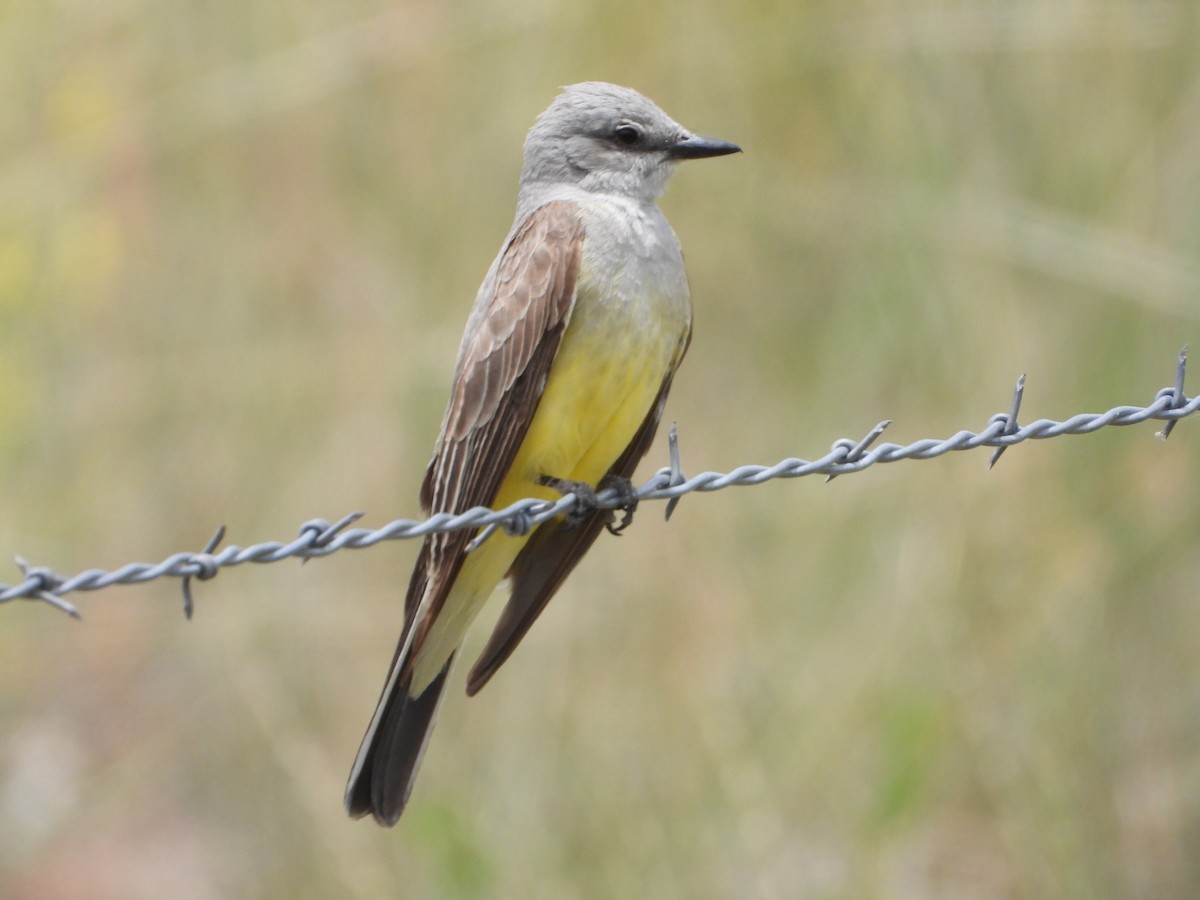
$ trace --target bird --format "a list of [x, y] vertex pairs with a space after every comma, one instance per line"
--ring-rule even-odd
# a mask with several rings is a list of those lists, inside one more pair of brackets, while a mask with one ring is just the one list
[[552, 499], [572, 491], [579, 502], [573, 515], [551, 519], [523, 535], [497, 531], [475, 547], [471, 531], [428, 535], [421, 548], [406, 593], [402, 631], [382, 692], [347, 781], [345, 809], [355, 819], [370, 814], [383, 826], [395, 825], [407, 805], [457, 651], [473, 619], [502, 582], [510, 593], [493, 632], [466, 680], [467, 695], [475, 695], [508, 658], [559, 587], [607, 524], [613, 529], [612, 511], [587, 506], [596, 489], [613, 484], [632, 502], [630, 476], [652, 442], [675, 373], [689, 346], [692, 322], [690, 292], [678, 239], [657, 204], [678, 162], [741, 152], [732, 142], [691, 134], [639, 91], [601, 81], [564, 86], [525, 137], [515, 220], [479, 290], [459, 348], [447, 409], [419, 493], [424, 514], [463, 512], [479, 505], [499, 510], [525, 497]]

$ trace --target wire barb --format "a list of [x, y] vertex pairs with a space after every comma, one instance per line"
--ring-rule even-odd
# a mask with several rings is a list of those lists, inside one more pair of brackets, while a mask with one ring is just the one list
[[32, 566], [19, 556], [15, 556], [15, 561], [25, 578], [21, 587], [25, 588], [24, 599], [40, 600], [76, 619], [82, 619], [82, 615], [76, 607], [56, 593], [62, 588], [63, 580], [48, 568]]
[[[680, 451], [677, 424], [673, 421], [668, 431], [669, 476], [666, 484], [666, 488], [675, 488], [685, 483], [686, 479], [681, 468], [681, 455]], [[665, 506], [664, 520], [669, 521], [682, 496], [681, 493], [669, 497]]]
[[[1177, 358], [1176, 381], [1172, 392], [1174, 403], [1172, 409], [1180, 409], [1188, 403], [1184, 390], [1184, 385], [1187, 363], [1188, 345], [1184, 345], [1181, 349]], [[1156, 433], [1157, 437], [1166, 442], [1179, 418], [1169, 419], [1161, 431]]]
[[[1010, 437], [1019, 431], [1018, 416], [1023, 397], [1026, 379], [1026, 374], [1022, 373], [1016, 381], [1011, 407], [1008, 415], [1000, 414], [992, 418], [991, 422], [1004, 421], [1005, 427], [1000, 436]], [[1004, 444], [996, 447], [989, 460], [988, 467], [991, 470], [1009, 445]]]
[[[541, 519], [535, 520], [534, 515], [543, 511], [544, 506], [552, 508], [565, 502], [567, 509], [574, 507], [577, 498], [571, 493], [555, 504], [548, 504], [544, 501], [527, 501], [534, 504], [528, 508], [516, 508], [510, 507], [508, 511], [500, 511], [498, 520], [487, 525], [467, 546], [465, 552], [473, 552], [498, 530], [502, 529], [508, 536], [519, 537], [528, 534]], [[498, 515], [480, 506], [477, 510], [486, 513]]]
[[203, 550], [199, 553], [191, 555], [187, 562], [195, 567], [195, 571], [189, 571], [183, 575], [181, 584], [183, 597], [183, 608], [186, 620], [191, 620], [194, 610], [194, 603], [191, 591], [191, 579], [195, 577], [203, 581], [210, 580], [218, 574], [220, 566], [219, 562], [211, 555], [223, 539], [226, 531], [226, 525], [220, 525]]
[[323, 551], [327, 552], [332, 541], [338, 534], [365, 515], [363, 511], [355, 511], [344, 516], [332, 525], [326, 520], [318, 518], [310, 520], [302, 525], [298, 531], [298, 538], [309, 540], [309, 552], [301, 556], [301, 566], [317, 555], [324, 555]]
[[[363, 514], [355, 511], [332, 524], [315, 518], [301, 526], [298, 537], [289, 543], [266, 542], [243, 548], [233, 545], [216, 552], [226, 532], [222, 525], [201, 553], [179, 552], [156, 564], [132, 563], [112, 571], [89, 569], [67, 579], [44, 567], [34, 567], [17, 558], [24, 579], [16, 585], [0, 584], [0, 604], [19, 599], [40, 600], [78, 619], [79, 611], [62, 597], [70, 592], [97, 590], [117, 584], [137, 584], [168, 576], [181, 578], [185, 615], [190, 618], [194, 609], [190, 580], [213, 579], [220, 569], [249, 562], [269, 563], [295, 557], [307, 559], [347, 549], [362, 549], [390, 540], [413, 538], [464, 529], [480, 531], [467, 547], [474, 550], [499, 529], [513, 535], [524, 535], [551, 518], [569, 513], [578, 504], [574, 493], [553, 501], [529, 497], [499, 511], [477, 506], [460, 514], [437, 513], [424, 520], [398, 519], [376, 530], [351, 527]], [[831, 477], [863, 470], [874, 464], [913, 459], [931, 459], [948, 453], [986, 446], [1001, 450], [1026, 440], [1044, 440], [1068, 434], [1087, 434], [1108, 426], [1129, 426], [1153, 419], [1167, 422], [1159, 436], [1165, 438], [1176, 421], [1200, 411], [1200, 399], [1184, 395], [1187, 347], [1179, 353], [1174, 386], [1160, 389], [1149, 406], [1117, 406], [1103, 413], [1081, 413], [1063, 421], [1040, 419], [1022, 426], [1017, 419], [1023, 397], [1025, 377], [1018, 379], [1009, 412], [994, 415], [980, 434], [962, 430], [944, 439], [922, 439], [905, 446], [877, 442], [891, 421], [880, 422], [862, 440], [837, 440], [827, 455], [812, 461], [790, 457], [771, 466], [743, 465], [727, 473], [705, 472], [687, 479], [681, 469], [677, 428], [673, 424], [668, 434], [670, 465], [636, 490], [637, 500], [666, 500], [668, 516], [682, 495], [695, 491], [710, 492], [738, 485], [757, 485], [774, 479], [823, 474]], [[629, 505], [630, 493], [608, 488], [596, 492], [595, 509], [614, 509]], [[992, 453], [992, 465], [1001, 453]]]
[[[892, 420], [883, 420], [872, 428], [870, 432], [856, 443], [848, 439], [840, 439], [834, 442], [831, 448], [832, 452], [845, 451], [840, 463], [844, 465], [853, 466], [861, 461], [865, 453], [892, 423]], [[844, 472], [838, 471], [827, 475], [825, 483], [829, 483]], [[845, 471], [856, 471], [852, 468]]]

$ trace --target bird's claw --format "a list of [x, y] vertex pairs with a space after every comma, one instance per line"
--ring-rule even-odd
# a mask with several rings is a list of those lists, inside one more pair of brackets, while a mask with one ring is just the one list
[[[544, 475], [539, 478], [540, 483], [564, 495], [573, 494], [577, 500], [574, 506], [564, 517], [564, 527], [568, 529], [577, 527], [599, 509], [598, 490], [583, 482]], [[632, 522], [639, 498], [636, 488], [628, 478], [608, 474], [600, 482], [599, 491], [614, 489], [618, 494], [622, 516], [618, 522], [615, 509], [605, 510], [604, 524], [607, 530], [614, 535], [620, 535]]]

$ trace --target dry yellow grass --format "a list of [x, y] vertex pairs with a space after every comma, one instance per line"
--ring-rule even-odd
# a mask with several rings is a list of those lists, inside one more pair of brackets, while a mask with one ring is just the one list
[[[1184, 342], [1200, 343], [1200, 22], [1185, 2], [600, 5], [278, 2], [12, 2], [0, 41], [0, 549], [70, 572], [199, 547], [222, 521], [236, 544], [287, 536], [305, 519], [365, 508], [373, 525], [416, 512], [416, 487], [433, 440], [465, 311], [510, 219], [523, 132], [561, 83], [600, 77], [638, 87], [691, 127], [740, 142], [744, 157], [679, 173], [664, 204], [688, 254], [696, 311], [696, 338], [670, 401], [689, 471], [821, 454], [831, 441], [892, 417], [897, 442], [981, 426], [1027, 371], [1026, 419], [1149, 401]], [[391, 651], [414, 546], [393, 545], [313, 563], [229, 571], [199, 587], [196, 620], [185, 624], [171, 583], [80, 596], [82, 625], [24, 603], [0, 609], [0, 895], [19, 897], [1178, 897], [1200, 894], [1200, 486], [1195, 422], [1160, 444], [1149, 426], [1014, 448], [990, 474], [982, 453], [685, 499], [668, 527], [650, 507], [626, 539], [601, 541], [494, 683], [476, 699], [449, 697], [409, 813], [391, 833], [343, 817], [342, 784]]]

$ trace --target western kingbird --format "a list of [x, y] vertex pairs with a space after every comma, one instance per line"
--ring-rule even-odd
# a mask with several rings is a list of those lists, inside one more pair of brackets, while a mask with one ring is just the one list
[[[606, 479], [627, 481], [652, 441], [674, 373], [688, 347], [691, 325], [689, 290], [677, 238], [656, 204], [677, 161], [739, 152], [733, 143], [692, 135], [634, 89], [591, 81], [565, 87], [526, 136], [515, 223], [482, 284], [462, 338], [449, 404], [419, 495], [424, 513], [460, 513], [479, 505], [500, 509], [529, 496], [557, 499], [549, 482], [595, 485]], [[509, 655], [612, 515], [592, 508], [570, 527], [551, 519], [523, 537], [497, 532], [468, 553], [473, 534], [463, 531], [425, 537], [406, 595], [404, 627], [380, 698], [354, 764], [345, 795], [346, 810], [355, 818], [371, 813], [380, 824], [393, 826], [405, 808], [455, 654], [477, 612], [503, 580], [512, 592], [490, 639], [467, 679], [467, 694], [477, 693]]]

